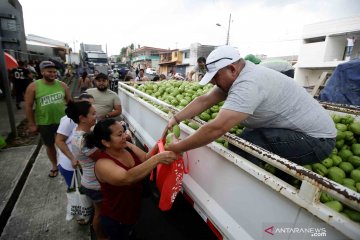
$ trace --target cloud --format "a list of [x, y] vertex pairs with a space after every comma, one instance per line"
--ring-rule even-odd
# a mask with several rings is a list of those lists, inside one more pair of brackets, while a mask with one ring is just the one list
[[[230, 44], [239, 47], [240, 51], [246, 53], [262, 53], [270, 55], [282, 54], [287, 52], [296, 53], [299, 48], [299, 41], [303, 26], [307, 24], [340, 17], [353, 16], [360, 12], [360, 1], [354, 0], [332, 0], [322, 1], [302, 0], [294, 1], [290, 0], [276, 1], [265, 0], [257, 1], [223, 0], [177, 0], [167, 1], [155, 0], [151, 1], [143, 0], [122, 1], [110, 0], [95, 1], [77, 0], [63, 0], [57, 4], [49, 4], [52, 2], [45, 0], [20, 1], [23, 7], [26, 34], [30, 33], [66, 42], [79, 49], [79, 42], [99, 44], [106, 46], [110, 54], [118, 54], [121, 48], [131, 43], [162, 48], [188, 48], [191, 43], [198, 42], [202, 44], [215, 45], [225, 44], [230, 12], [233, 16], [230, 28]], [[221, 28], [215, 25], [220, 22]]]

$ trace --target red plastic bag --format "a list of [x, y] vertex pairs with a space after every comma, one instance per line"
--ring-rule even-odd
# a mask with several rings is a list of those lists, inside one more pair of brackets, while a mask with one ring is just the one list
[[[178, 159], [174, 161], [169, 165], [163, 164], [158, 164], [156, 171], [156, 184], [160, 194], [159, 208], [163, 211], [170, 210], [175, 199], [182, 186], [183, 174], [187, 174], [189, 171], [189, 166], [185, 167], [183, 158], [179, 153]], [[162, 140], [158, 141], [159, 152], [164, 152], [164, 145]]]

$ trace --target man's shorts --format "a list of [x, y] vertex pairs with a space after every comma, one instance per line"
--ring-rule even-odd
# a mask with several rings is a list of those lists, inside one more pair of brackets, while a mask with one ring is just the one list
[[45, 145], [49, 147], [49, 146], [53, 146], [55, 143], [55, 138], [59, 124], [52, 124], [50, 125], [39, 125], [38, 128], [39, 131], [43, 142], [44, 144]]

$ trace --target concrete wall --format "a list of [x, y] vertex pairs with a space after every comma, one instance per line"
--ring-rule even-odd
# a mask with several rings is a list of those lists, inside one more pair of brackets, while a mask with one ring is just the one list
[[325, 62], [330, 61], [338, 61], [343, 60], [344, 56], [345, 49], [347, 44], [347, 41], [345, 37], [343, 36], [329, 36], [331, 37], [327, 37], [326, 42], [325, 52], [324, 59]]
[[[304, 86], [308, 86], [315, 85], [322, 73], [326, 71], [331, 72], [340, 64], [356, 57], [360, 57], [360, 16], [355, 17], [333, 20], [304, 26], [303, 35], [303, 41], [296, 66], [294, 80]], [[344, 55], [347, 43], [347, 38], [354, 36], [356, 40], [352, 53], [351, 58], [345, 58]]]

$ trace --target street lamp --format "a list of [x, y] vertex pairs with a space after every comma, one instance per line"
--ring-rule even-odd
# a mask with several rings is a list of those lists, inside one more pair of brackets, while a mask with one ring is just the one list
[[[227, 36], [226, 45], [229, 45], [229, 36], [230, 30], [231, 18], [231, 14], [230, 12], [229, 19], [229, 20], [227, 32]], [[221, 27], [222, 25], [220, 23], [216, 23], [216, 27], [217, 26]]]

